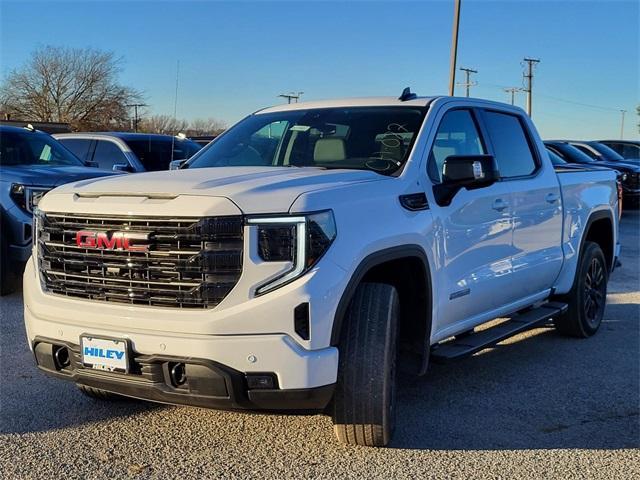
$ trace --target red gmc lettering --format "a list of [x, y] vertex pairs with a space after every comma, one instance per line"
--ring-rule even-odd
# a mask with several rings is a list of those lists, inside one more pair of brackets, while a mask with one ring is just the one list
[[148, 251], [148, 244], [133, 244], [131, 240], [147, 240], [147, 234], [142, 234], [119, 232], [115, 232], [109, 236], [108, 232], [83, 231], [76, 232], [76, 243], [78, 247], [87, 248], [93, 248], [111, 250], [124, 250], [138, 252], [144, 252]]

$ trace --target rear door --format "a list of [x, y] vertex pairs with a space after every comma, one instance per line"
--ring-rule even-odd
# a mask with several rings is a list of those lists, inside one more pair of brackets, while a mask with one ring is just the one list
[[489, 136], [492, 151], [497, 161], [503, 184], [508, 185], [511, 192], [513, 223], [513, 253], [511, 260], [513, 270], [511, 290], [516, 298], [521, 299], [537, 294], [550, 287], [559, 273], [563, 261], [562, 244], [562, 197], [556, 173], [548, 159], [543, 159], [539, 150], [529, 129], [528, 119], [520, 115], [501, 111], [482, 110], [483, 123]]

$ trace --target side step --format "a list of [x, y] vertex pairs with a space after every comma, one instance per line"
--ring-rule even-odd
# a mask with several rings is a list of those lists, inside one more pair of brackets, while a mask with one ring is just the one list
[[537, 308], [515, 315], [508, 320], [498, 325], [476, 333], [472, 333], [432, 347], [430, 359], [437, 363], [446, 363], [472, 355], [482, 350], [493, 346], [506, 339], [529, 329], [542, 325], [552, 318], [557, 316], [567, 311], [569, 305], [559, 302], [549, 302]]

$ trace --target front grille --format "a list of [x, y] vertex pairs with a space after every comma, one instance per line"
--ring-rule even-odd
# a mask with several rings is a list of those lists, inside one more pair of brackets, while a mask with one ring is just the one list
[[[194, 218], [158, 218], [85, 216], [53, 213], [42, 214], [38, 215], [38, 235], [39, 267], [43, 288], [50, 293], [93, 300], [141, 305], [186, 308], [212, 308], [221, 302], [237, 283], [242, 271], [243, 239], [243, 217], [237, 216]], [[133, 238], [131, 251], [115, 239], [123, 235]], [[106, 240], [98, 245], [85, 241], [93, 235], [101, 236]], [[148, 251], [141, 251], [140, 244], [148, 245]]]

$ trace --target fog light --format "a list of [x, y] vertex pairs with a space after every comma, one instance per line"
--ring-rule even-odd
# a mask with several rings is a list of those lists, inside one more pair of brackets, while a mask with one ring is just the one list
[[247, 385], [250, 390], [257, 389], [273, 389], [277, 388], [277, 382], [274, 374], [247, 374], [246, 377], [247, 381]]

